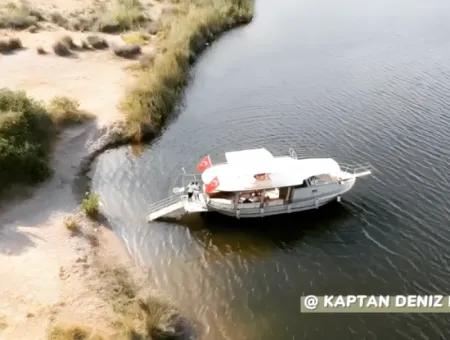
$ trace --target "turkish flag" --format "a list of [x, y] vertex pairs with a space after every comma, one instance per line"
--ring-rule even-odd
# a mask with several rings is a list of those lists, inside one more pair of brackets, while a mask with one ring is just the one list
[[220, 185], [219, 180], [217, 176], [215, 177], [214, 177], [212, 181], [209, 183], [205, 185], [205, 189], [206, 193], [211, 193], [215, 191], [215, 189]]
[[210, 157], [211, 156], [207, 155], [206, 156], [202, 158], [200, 162], [198, 163], [196, 168], [199, 173], [200, 171], [200, 173], [204, 171], [208, 168], [212, 166], [212, 162]]

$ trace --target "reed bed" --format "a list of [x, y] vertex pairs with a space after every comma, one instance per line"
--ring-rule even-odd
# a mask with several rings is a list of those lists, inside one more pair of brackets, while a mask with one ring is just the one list
[[194, 62], [201, 51], [222, 32], [241, 24], [247, 23], [252, 19], [253, 11], [253, 0], [218, 0], [214, 1], [198, 0], [191, 2], [180, 2], [178, 9], [162, 23], [162, 27], [158, 35], [161, 50], [154, 59], [151, 67], [142, 69], [137, 82], [133, 88], [129, 90], [121, 106], [126, 115], [128, 129], [127, 134], [137, 142], [148, 134], [158, 131], [175, 107], [179, 100], [183, 89], [188, 82], [190, 65]]

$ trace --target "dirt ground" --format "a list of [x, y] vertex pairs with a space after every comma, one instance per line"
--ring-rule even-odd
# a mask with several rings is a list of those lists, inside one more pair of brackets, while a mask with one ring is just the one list
[[[78, 100], [81, 109], [95, 116], [94, 121], [66, 129], [61, 132], [56, 143], [51, 165], [54, 172], [52, 178], [35, 188], [28, 197], [0, 202], [0, 339], [46, 339], [51, 326], [58, 323], [82, 324], [114, 338], [113, 322], [116, 316], [108, 303], [98, 295], [98, 288], [103, 284], [98, 276], [98, 261], [112, 268], [125, 267], [133, 274], [139, 275], [139, 269], [134, 266], [123, 243], [112, 231], [101, 225], [93, 225], [81, 219], [80, 224], [84, 232], [74, 236], [64, 225], [64, 218], [75, 213], [79, 204], [79, 197], [73, 192], [82, 160], [89, 152], [90, 144], [100, 127], [107, 127], [123, 119], [118, 106], [127, 88], [134, 80], [128, 66], [138, 61], [120, 58], [114, 55], [110, 49], [101, 50], [77, 51], [70, 57], [61, 57], [54, 54], [51, 47], [56, 40], [65, 35], [70, 35], [77, 45], [90, 33], [70, 32], [54, 25], [44, 23], [37, 33], [0, 29], [0, 38], [17, 37], [21, 39], [24, 48], [9, 54], [0, 54], [0, 88], [5, 87], [14, 90], [24, 90], [30, 97], [47, 102], [55, 96], [67, 96]], [[28, 4], [33, 8], [46, 11], [55, 10], [63, 14], [87, 10], [107, 0], [27, 0]], [[157, 20], [164, 2], [143, 1], [152, 18]], [[107, 40], [110, 45], [123, 43], [120, 35], [95, 33]], [[151, 42], [143, 48], [144, 53], [154, 51], [155, 45]], [[37, 46], [49, 52], [43, 55], [36, 53]]]

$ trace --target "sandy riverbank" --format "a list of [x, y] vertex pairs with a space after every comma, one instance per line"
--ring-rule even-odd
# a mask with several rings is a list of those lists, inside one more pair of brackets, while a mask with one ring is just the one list
[[[0, 38], [19, 38], [24, 48], [8, 54], [0, 54], [0, 88], [5, 87], [14, 90], [24, 90], [33, 98], [47, 102], [55, 96], [67, 96], [78, 101], [82, 110], [94, 115], [95, 119], [87, 123], [62, 130], [55, 144], [51, 164], [54, 173], [50, 179], [32, 191], [28, 198], [19, 197], [0, 204], [0, 289], [0, 339], [47, 339], [55, 327], [78, 327], [80, 332], [84, 329], [103, 338], [127, 338], [126, 329], [144, 328], [140, 324], [123, 327], [122, 321], [130, 310], [117, 310], [117, 303], [137, 304], [137, 296], [148, 296], [149, 292], [140, 285], [145, 274], [142, 268], [135, 267], [120, 239], [104, 225], [92, 222], [78, 213], [80, 232], [74, 234], [64, 226], [64, 218], [78, 212], [79, 196], [73, 190], [82, 162], [104, 142], [98, 139], [102, 131], [124, 120], [118, 105], [124, 94], [124, 88], [132, 84], [135, 76], [128, 69], [136, 60], [117, 57], [109, 49], [76, 50], [71, 57], [60, 57], [53, 53], [52, 45], [63, 36], [69, 35], [78, 46], [91, 33], [73, 32], [49, 22], [40, 22], [37, 30], [33, 33], [27, 30], [0, 29]], [[82, 12], [91, 6], [89, 1], [64, 0], [60, 1], [27, 1], [30, 7], [44, 13], [57, 10], [64, 15], [76, 11]], [[164, 2], [145, 2], [152, 20], [157, 20], [164, 6]], [[95, 33], [112, 45], [123, 44], [121, 36], [117, 34]], [[151, 42], [142, 48], [142, 53], [153, 53], [155, 46]], [[132, 292], [120, 292], [125, 281], [132, 285]], [[38, 46], [48, 52], [42, 55], [37, 53]]]
[[[73, 190], [78, 188], [79, 175], [97, 152], [121, 137], [126, 121], [120, 105], [129, 88], [141, 79], [135, 93], [141, 93], [145, 100], [135, 95], [131, 96], [133, 105], [138, 105], [139, 123], [149, 121], [144, 115], [152, 106], [147, 106], [152, 90], [151, 85], [165, 89], [160, 93], [179, 92], [187, 77], [187, 65], [183, 67], [176, 89], [169, 88], [167, 82], [175, 76], [171, 68], [168, 73], [155, 72], [156, 78], [152, 80], [152, 60], [156, 59], [156, 66], [167, 66], [161, 61], [174, 57], [177, 62], [179, 45], [191, 45], [194, 41], [197, 52], [221, 30], [231, 28], [231, 20], [219, 20], [212, 33], [207, 27], [209, 15], [217, 16], [206, 2], [200, 6], [205, 20], [192, 26], [189, 34], [179, 35], [179, 30], [195, 21], [195, 10], [191, 11], [189, 2], [164, 0], [102, 0], [90, 1], [68, 0], [29, 0], [25, 3], [13, 0], [16, 6], [0, 8], [0, 27], [3, 15], [14, 8], [13, 22], [29, 21], [30, 15], [39, 20], [25, 28], [9, 27], [0, 29], [0, 39], [20, 38], [22, 48], [0, 53], [0, 88], [25, 91], [29, 96], [47, 103], [56, 96], [66, 96], [78, 101], [81, 110], [93, 116], [94, 120], [60, 130], [53, 151], [51, 161], [52, 177], [29, 192], [26, 197], [22, 194], [0, 202], [0, 323], [0, 339], [82, 339], [86, 338], [107, 339], [132, 339], [134, 332], [143, 338], [156, 338], [169, 335], [181, 338], [195, 338], [190, 322], [178, 315], [177, 311], [145, 286], [146, 271], [135, 266], [121, 240], [110, 230], [100, 223], [91, 221], [79, 212], [80, 195]], [[117, 47], [129, 44], [123, 29], [118, 33], [93, 32], [72, 28], [72, 24], [81, 18], [93, 17], [103, 25], [103, 14], [114, 2], [134, 7], [125, 11], [119, 21], [127, 21], [131, 15], [140, 20], [139, 33], [131, 38], [139, 40], [140, 53], [132, 58], [123, 58], [112, 52]], [[69, 56], [61, 57], [54, 52], [53, 45], [67, 35], [75, 42]], [[107, 42], [108, 48], [83, 47], [88, 37], [93, 34]], [[79, 229], [76, 233], [65, 228], [64, 219], [75, 214]], [[185, 65], [191, 56], [183, 54], [181, 65]], [[172, 19], [176, 24], [173, 32], [167, 33]], [[134, 13], [137, 8], [145, 14], [143, 19]], [[163, 21], [167, 31], [157, 32]], [[185, 14], [189, 14], [189, 20], [180, 20]], [[174, 105], [178, 96], [174, 96], [170, 106]], [[69, 327], [71, 334], [61, 331]], [[170, 50], [173, 40], [178, 44]], [[114, 28], [114, 23], [104, 27]]]
[[[51, 179], [36, 189], [29, 198], [3, 203], [0, 212], [0, 288], [0, 339], [46, 339], [54, 327], [78, 326], [90, 330], [105, 339], [120, 338], [126, 339], [121, 322], [126, 315], [115, 308], [115, 303], [120, 303], [125, 298], [127, 304], [136, 304], [138, 295], [146, 296], [150, 294], [143, 284], [145, 273], [142, 269], [135, 267], [122, 242], [111, 230], [99, 223], [89, 221], [83, 214], [77, 214], [80, 231], [74, 234], [64, 226], [64, 217], [73, 215], [78, 209], [78, 196], [72, 191], [74, 182], [77, 178], [80, 162], [87, 153], [86, 142], [97, 130], [92, 122], [84, 125], [69, 128], [60, 134], [51, 165], [54, 170], [54, 174]], [[127, 291], [122, 292], [122, 284], [124, 280], [131, 282], [133, 287], [131, 297]], [[122, 277], [115, 277], [116, 272], [121, 272]]]

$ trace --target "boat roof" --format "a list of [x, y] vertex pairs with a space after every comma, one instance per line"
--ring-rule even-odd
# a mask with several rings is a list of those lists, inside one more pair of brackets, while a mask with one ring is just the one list
[[[340, 168], [338, 163], [334, 160], [330, 158], [319, 158], [297, 159], [287, 156], [275, 157], [267, 150], [263, 148], [231, 152], [225, 154], [227, 162], [225, 163], [214, 165], [203, 172], [202, 179], [204, 183], [210, 183], [216, 176], [219, 181], [219, 185], [215, 191], [226, 191], [230, 192], [258, 190], [274, 188], [294, 186], [302, 184], [304, 180], [312, 176], [324, 174], [335, 175], [340, 174]], [[264, 180], [256, 180], [254, 176], [258, 174], [269, 174], [268, 179]]]

